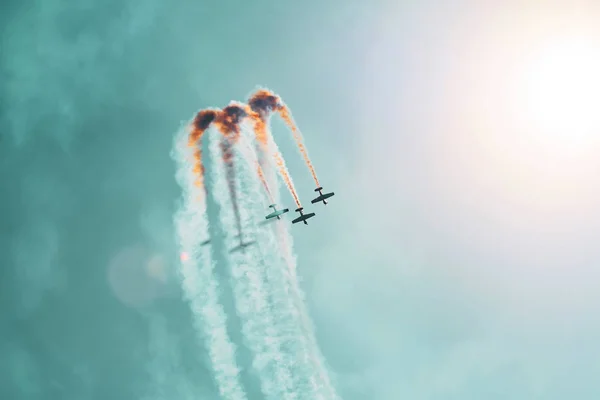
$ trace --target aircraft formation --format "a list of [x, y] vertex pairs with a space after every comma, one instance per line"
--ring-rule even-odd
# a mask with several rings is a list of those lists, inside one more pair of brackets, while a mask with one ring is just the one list
[[[269, 185], [265, 176], [265, 170], [274, 164], [297, 206], [295, 210], [300, 215], [292, 220], [292, 225], [301, 222], [308, 226], [308, 219], [315, 217], [315, 212], [305, 213], [287, 168], [283, 157], [279, 151], [268, 126], [269, 119], [275, 111], [290, 129], [299, 150], [315, 182], [318, 196], [311, 200], [312, 204], [320, 203], [327, 204], [326, 200], [334, 196], [334, 192], [324, 193], [310, 159], [302, 136], [293, 119], [290, 111], [278, 95], [266, 89], [260, 89], [251, 96], [246, 104], [234, 102], [222, 109], [206, 109], [198, 111], [190, 126], [188, 145], [194, 149], [196, 185], [206, 190], [204, 183], [204, 168], [202, 154], [202, 136], [211, 125], [215, 126], [221, 134], [220, 148], [225, 167], [230, 196], [236, 221], [236, 236], [240, 243], [229, 252], [243, 251], [249, 246], [253, 245], [255, 241], [244, 241], [235, 185], [235, 179], [233, 147], [242, 140], [241, 130], [242, 122], [251, 121], [256, 147], [254, 153], [257, 176], [261, 182], [266, 194], [272, 203], [268, 206], [273, 211], [265, 216], [265, 220], [281, 220], [282, 215], [289, 212], [289, 208], [278, 209], [273, 199]], [[207, 245], [211, 243], [211, 239], [207, 239], [200, 244]]]
[[[308, 225], [307, 220], [315, 216], [317, 214], [313, 213], [303, 214], [303, 207], [299, 207], [294, 211], [299, 213], [301, 215], [293, 220], [292, 219], [292, 224], [302, 222], [306, 225]], [[311, 200], [311, 203], [314, 204], [319, 202], [323, 202], [323, 204], [327, 204], [326, 198], [327, 199], [334, 196], [334, 192], [324, 194], [322, 193], [323, 187], [319, 187], [314, 190], [320, 194], [315, 199]], [[269, 205], [274, 211], [266, 216], [265, 219], [270, 219], [275, 218], [279, 219], [282, 214], [286, 213], [290, 210], [286, 208], [281, 210], [277, 210], [275, 204]]]

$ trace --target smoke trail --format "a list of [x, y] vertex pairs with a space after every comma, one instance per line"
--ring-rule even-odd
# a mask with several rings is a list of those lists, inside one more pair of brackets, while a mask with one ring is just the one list
[[240, 243], [242, 239], [242, 231], [237, 198], [237, 193], [235, 187], [235, 173], [233, 159], [232, 144], [228, 138], [224, 136], [225, 137], [221, 137], [220, 147], [221, 151], [222, 159], [225, 165], [225, 169], [228, 191], [231, 201], [238, 235], [240, 236]]
[[[219, 286], [213, 271], [214, 265], [210, 247], [200, 245], [208, 236], [208, 223], [206, 217], [205, 193], [202, 176], [198, 177], [198, 172], [203, 172], [204, 168], [199, 164], [201, 140], [196, 140], [196, 149], [189, 146], [190, 139], [185, 129], [181, 129], [176, 138], [171, 156], [177, 163], [177, 180], [183, 190], [183, 202], [174, 219], [182, 256], [179, 273], [181, 277], [184, 294], [190, 305], [196, 330], [204, 333], [197, 338], [200, 342], [204, 341], [211, 361], [217, 387], [222, 397], [229, 400], [245, 400], [246, 397], [239, 380], [239, 372], [235, 358], [235, 347], [231, 341], [226, 330], [226, 315], [219, 301]], [[197, 124], [199, 118], [195, 118], [191, 135], [204, 133]]]
[[192, 122], [188, 141], [188, 145], [194, 149], [194, 159], [193, 163], [194, 167], [193, 171], [196, 177], [195, 182], [194, 180], [196, 186], [203, 188], [204, 184], [204, 174], [205, 170], [202, 159], [202, 137], [204, 133], [217, 116], [218, 110], [210, 109], [202, 110], [198, 112]]
[[254, 125], [247, 121], [242, 121], [241, 127], [240, 145], [239, 152], [247, 159], [249, 164], [258, 164], [259, 177], [263, 185], [266, 189], [265, 191], [271, 204], [279, 204], [279, 198], [278, 181], [267, 154], [262, 145], [256, 141], [256, 136], [253, 129]]
[[244, 148], [243, 154], [246, 160], [249, 165], [256, 165], [256, 171], [259, 178], [267, 196], [269, 200], [269, 204], [273, 204], [275, 201], [266, 176], [264, 168], [265, 167], [264, 163], [258, 156], [256, 151], [252, 147], [248, 141], [244, 140], [239, 142]]
[[[272, 203], [280, 204], [280, 199], [279, 182], [277, 178], [277, 171], [273, 164], [273, 157], [271, 157], [267, 146], [259, 141], [256, 133], [255, 125], [249, 126], [242, 130], [244, 132], [248, 132], [248, 139], [243, 141], [251, 148], [247, 150], [253, 153], [260, 166], [266, 183], [269, 188], [270, 196]], [[266, 129], [265, 132], [269, 132]]]
[[279, 96], [267, 89], [260, 89], [249, 99], [248, 103], [251, 109], [258, 113], [263, 121], [266, 121], [269, 113], [276, 111], [281, 117], [290, 129], [297, 144], [299, 150], [317, 186], [320, 187], [320, 184], [304, 143], [303, 137], [300, 131], [294, 121], [291, 112]]
[[[267, 400], [295, 399], [290, 373], [280, 361], [283, 357], [275, 332], [276, 324], [272, 317], [272, 311], [268, 308], [267, 293], [261, 271], [268, 267], [257, 253], [255, 245], [248, 247], [243, 251], [228, 252], [238, 244], [233, 235], [227, 234], [236, 230], [235, 216], [231, 212], [232, 202], [226, 187], [226, 166], [223, 162], [219, 162], [219, 146], [217, 142], [210, 140], [209, 145], [209, 150], [211, 157], [215, 164], [211, 170], [214, 175], [214, 185], [210, 192], [219, 206], [219, 214], [221, 225], [225, 234], [226, 253], [224, 255], [231, 269], [232, 282], [236, 310], [242, 322], [242, 328], [245, 343], [254, 355], [252, 365], [258, 373], [261, 381], [261, 389]], [[242, 196], [239, 200], [241, 204], [239, 208], [242, 221], [242, 228], [239, 234], [249, 237], [253, 233], [247, 225], [248, 214], [244, 201], [247, 196]], [[239, 181], [247, 179], [244, 169], [248, 167], [242, 163], [236, 163], [236, 174], [237, 178], [235, 190], [239, 190]]]
[[307, 150], [304, 144], [304, 140], [302, 135], [294, 121], [291, 113], [288, 107], [281, 101], [281, 107], [277, 109], [281, 117], [292, 131], [294, 138], [303, 157], [306, 163], [317, 186], [317, 188], [321, 186], [317, 177], [316, 172], [309, 157]]
[[266, 179], [265, 174], [262, 167], [258, 162], [258, 159], [257, 162], [257, 172], [262, 184], [269, 199], [270, 204], [274, 204], [274, 200], [273, 196]]
[[[287, 168], [284, 160], [280, 152], [278, 150], [273, 152], [273, 155], [275, 159], [275, 162], [278, 167], [285, 182], [287, 186], [293, 188], [293, 183], [290, 176], [287, 172]], [[296, 204], [298, 208], [302, 207], [299, 199], [294, 188], [291, 193]]]
[[284, 160], [278, 148], [276, 143], [273, 139], [267, 123], [270, 116], [271, 106], [269, 102], [259, 102], [250, 100], [247, 111], [248, 115], [254, 122], [254, 132], [259, 145], [263, 149], [262, 154], [270, 154], [273, 158], [278, 168], [278, 170], [290, 192], [298, 208], [300, 208], [301, 204], [294, 185]]
[[[227, 138], [231, 147], [238, 142], [240, 134], [240, 124], [244, 118], [249, 117], [248, 113], [249, 109], [245, 105], [233, 102], [216, 115], [215, 124], [223, 135]], [[264, 175], [261, 165], [255, 158], [248, 158], [247, 161], [251, 163], [255, 163], [257, 168], [257, 174], [262, 183], [265, 190], [272, 203], [272, 196]], [[234, 155], [228, 151], [227, 156], [231, 159]], [[221, 146], [227, 146], [226, 142], [221, 143], [225, 143]], [[234, 205], [237, 211], [237, 207], [234, 201]]]
[[256, 172], [259, 179], [269, 200], [269, 204], [273, 204], [275, 202], [274, 199], [273, 194], [270, 188], [270, 185], [267, 180], [263, 166], [258, 158], [257, 154], [247, 141], [241, 141], [239, 144], [246, 148], [243, 153], [246, 162], [250, 165], [256, 165]]
[[[288, 334], [292, 334], [288, 342], [291, 346], [290, 351], [295, 353], [299, 370], [293, 375], [307, 379], [301, 384], [308, 385], [308, 391], [327, 399], [337, 399], [338, 397], [328, 375], [327, 369], [315, 338], [313, 327], [304, 304], [304, 297], [298, 283], [295, 266], [296, 262], [292, 247], [292, 239], [288, 229], [281, 223], [276, 221], [273, 227], [263, 227], [260, 243], [276, 242], [278, 245], [267, 247], [271, 249], [279, 248], [279, 259], [275, 259], [270, 263], [271, 267], [267, 269], [268, 280], [270, 284], [272, 300], [274, 304], [274, 309], [279, 310], [279, 323], [287, 327]], [[255, 114], [249, 113], [254, 121], [254, 137], [258, 143], [258, 148], [263, 152], [268, 152], [269, 144], [276, 145], [268, 128], [267, 122], [273, 109], [282, 109], [287, 110], [279, 98], [266, 91], [258, 96], [253, 96], [248, 103], [250, 108]], [[276, 163], [283, 162], [282, 157], [276, 157], [280, 153], [276, 150], [273, 155]], [[300, 326], [300, 333], [293, 334], [293, 327]], [[287, 114], [288, 120], [292, 122], [291, 115]], [[279, 269], [273, 266], [279, 264]]]
[[233, 151], [232, 147], [237, 141], [239, 137], [239, 122], [245, 113], [242, 109], [232, 106], [228, 106], [222, 112], [218, 114], [216, 119], [215, 124], [223, 136], [220, 142], [220, 147], [222, 159], [225, 166], [225, 174], [228, 192], [230, 197], [235, 218], [235, 222], [238, 234], [240, 238], [240, 244], [242, 241], [241, 225], [237, 197], [237, 193], [235, 187], [235, 173], [233, 161]]
[[281, 220], [274, 223], [260, 228], [257, 236], [265, 254], [264, 257], [269, 260], [269, 267], [266, 271], [266, 275], [272, 304], [281, 330], [285, 335], [285, 349], [288, 354], [288, 360], [294, 363], [293, 374], [296, 379], [296, 386], [302, 388], [302, 392], [307, 399], [338, 399], [330, 382], [315, 339], [311, 323], [303, 304], [303, 296], [299, 287], [295, 272], [295, 258], [291, 249], [291, 238], [285, 225]]
[[[295, 387], [300, 399], [338, 399], [327, 377], [327, 371], [323, 368], [316, 342], [311, 331], [305, 332], [311, 329], [310, 325], [306, 323], [307, 313], [297, 306], [295, 300], [298, 296], [299, 288], [290, 284], [295, 282], [295, 272], [292, 265], [295, 260], [291, 257], [291, 248], [286, 246], [286, 236], [282, 242], [271, 227], [276, 227], [275, 231], [282, 229], [287, 233], [285, 226], [281, 220], [267, 226], [255, 223], [256, 216], [261, 214], [260, 197], [257, 186], [253, 186], [253, 179], [240, 179], [245, 194], [246, 204], [239, 209], [249, 217], [244, 223], [246, 231], [250, 224], [255, 232], [259, 251], [266, 268], [259, 269], [267, 283], [269, 298], [278, 336], [282, 346], [283, 354], [283, 363], [290, 366]], [[246, 136], [249, 141], [254, 139], [252, 131], [242, 129], [242, 142]]]
[[[280, 220], [267, 226], [257, 223], [264, 211], [264, 195], [279, 197], [276, 183], [269, 188], [264, 171], [270, 172], [268, 160], [274, 162], [298, 206], [300, 204], [284, 161], [268, 128], [267, 122], [274, 109], [280, 111], [284, 106], [276, 96], [272, 95], [261, 103], [254, 97], [248, 106], [234, 102], [221, 111], [205, 110], [196, 116], [189, 142], [197, 143], [212, 122], [223, 135], [221, 142], [209, 138], [209, 152], [214, 166], [211, 170], [212, 184], [209, 192], [219, 206], [220, 227], [212, 226], [211, 237], [224, 236], [213, 231], [221, 227], [226, 234], [237, 231], [238, 235], [225, 235], [226, 252], [224, 256], [231, 271], [236, 310], [241, 320], [245, 343], [254, 354], [252, 366], [259, 374], [262, 392], [267, 399], [332, 400], [339, 399], [331, 383], [314, 335], [314, 331], [303, 302], [303, 296], [297, 281], [291, 236]], [[195, 189], [205, 212], [203, 178], [204, 169], [200, 150], [196, 149], [191, 156], [193, 167], [189, 170], [201, 176], [191, 180], [190, 188]], [[252, 238], [256, 242], [249, 247], [240, 247], [244, 252], [228, 253], [231, 249], [244, 243], [244, 238]], [[243, 122], [249, 119], [254, 129], [243, 129]], [[247, 141], [256, 141], [259, 157]], [[266, 190], [260, 191], [259, 179]], [[234, 163], [234, 156], [242, 161]], [[258, 164], [256, 171], [251, 167]]]
[[283, 276], [288, 280], [277, 285], [277, 287], [287, 287], [287, 298], [282, 299], [282, 301], [288, 300], [292, 303], [288, 306], [297, 311], [298, 322], [300, 325], [305, 342], [306, 350], [308, 353], [313, 372], [317, 375], [316, 379], [320, 387], [320, 391], [324, 398], [332, 400], [340, 399], [330, 379], [327, 366], [323, 356], [320, 351], [315, 335], [315, 330], [306, 308], [305, 297], [300, 287], [296, 271], [296, 258], [293, 251], [293, 240], [288, 228], [283, 224], [278, 224], [275, 228], [275, 232], [271, 231], [279, 241], [283, 249], [281, 253], [281, 258], [286, 268], [280, 269], [288, 272]]

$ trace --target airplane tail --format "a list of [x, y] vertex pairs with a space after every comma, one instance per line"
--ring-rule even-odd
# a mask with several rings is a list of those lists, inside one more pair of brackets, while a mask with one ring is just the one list
[[295, 210], [295, 212], [299, 212], [303, 210], [303, 207], [299, 207], [299, 208]]
[[313, 191], [318, 192], [319, 192], [324, 189], [322, 187], [318, 187]]

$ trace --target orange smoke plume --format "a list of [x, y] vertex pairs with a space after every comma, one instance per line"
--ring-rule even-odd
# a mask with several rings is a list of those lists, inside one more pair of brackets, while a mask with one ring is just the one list
[[261, 89], [254, 94], [248, 101], [248, 106], [250, 110], [250, 115], [253, 121], [257, 139], [261, 144], [266, 146], [270, 137], [268, 136], [267, 121], [271, 113], [277, 110], [280, 102], [279, 98], [267, 90]]
[[208, 109], [199, 111], [194, 118], [191, 124], [188, 140], [188, 145], [194, 148], [194, 172], [196, 175], [195, 185], [199, 187], [204, 187], [204, 175], [205, 169], [202, 159], [202, 136], [212, 123], [215, 123], [221, 133], [234, 142], [237, 141], [240, 132], [238, 124], [241, 119], [246, 116], [245, 112], [241, 107], [235, 106], [229, 106], [222, 110]]
[[288, 126], [292, 132], [295, 140], [302, 155], [306, 164], [307, 165], [316, 184], [318, 188], [321, 186], [317, 177], [315, 170], [309, 157], [306, 148], [304, 144], [304, 140], [299, 130], [294, 122], [293, 118], [290, 111], [288, 107], [282, 104], [278, 111], [281, 117]]
[[270, 113], [275, 111], [281, 107], [281, 99], [276, 95], [268, 90], [264, 89], [260, 89], [249, 99], [248, 104], [251, 109], [255, 112], [258, 113], [263, 120], [266, 121]]
[[[201, 140], [204, 133], [213, 122], [230, 146], [237, 143], [241, 136], [240, 124], [245, 118], [249, 118], [254, 124], [253, 128], [257, 139], [264, 151], [268, 154], [269, 141], [273, 140], [267, 127], [266, 121], [270, 112], [278, 107], [276, 97], [268, 97], [262, 102], [255, 99], [254, 107], [258, 112], [253, 109], [251, 105], [237, 104], [231, 104], [221, 110], [208, 109], [199, 111], [192, 122], [187, 144], [194, 148], [194, 172], [197, 176], [195, 183], [198, 187], [204, 187], [204, 176], [205, 168], [202, 161]], [[279, 171], [298, 207], [302, 207], [283, 158], [276, 147], [272, 152]], [[257, 161], [257, 173], [271, 202], [273, 202], [273, 198], [263, 171], [261, 164]], [[231, 165], [233, 155], [229, 147], [223, 155], [226, 165]]]
[[215, 124], [221, 133], [230, 140], [231, 144], [235, 144], [239, 138], [240, 134], [240, 127], [239, 125], [242, 120], [248, 116], [245, 109], [241, 106], [233, 104], [226, 107], [216, 116]]

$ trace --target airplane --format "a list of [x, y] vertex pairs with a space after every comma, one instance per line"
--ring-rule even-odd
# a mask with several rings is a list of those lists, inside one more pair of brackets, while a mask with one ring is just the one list
[[244, 252], [246, 247], [248, 247], [254, 244], [256, 242], [254, 241], [244, 242], [241, 240], [240, 239], [240, 244], [229, 251], [232, 253], [240, 250]]
[[314, 191], [319, 193], [319, 196], [312, 200], [311, 203], [314, 204], [322, 201], [326, 206], [327, 202], [326, 199], [330, 198], [330, 197], [334, 196], [334, 192], [332, 192], [324, 194], [322, 192], [323, 188], [321, 187], [319, 187], [315, 189], [316, 190]]
[[275, 204], [272, 204], [268, 206], [272, 208], [273, 208], [274, 211], [266, 216], [265, 219], [270, 219], [276, 217], [277, 219], [281, 219], [280, 216], [285, 213], [289, 211], [289, 209], [287, 209], [277, 210]]
[[253, 241], [243, 242], [241, 233], [235, 236], [239, 239], [239, 245], [231, 249], [230, 252], [231, 253], [242, 250], [244, 253], [247, 246], [248, 247], [256, 243], [257, 242]]
[[303, 211], [303, 207], [301, 207], [295, 210], [295, 211], [300, 213], [300, 216], [292, 221], [293, 224], [297, 223], [301, 221], [305, 224], [308, 225], [308, 224], [306, 221], [306, 220], [315, 216], [315, 213], [303, 214], [302, 209]]
[[[235, 247], [230, 250], [230, 253], [235, 252], [241, 250], [245, 250], [245, 248], [250, 246], [255, 243], [255, 241], [243, 242], [240, 235], [235, 236], [240, 238], [240, 242], [238, 246]], [[200, 244], [201, 246], [205, 246], [211, 242], [211, 239], [207, 239]]]

